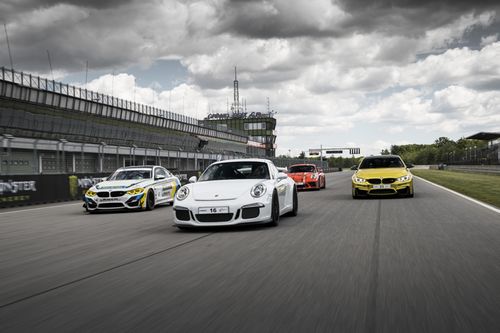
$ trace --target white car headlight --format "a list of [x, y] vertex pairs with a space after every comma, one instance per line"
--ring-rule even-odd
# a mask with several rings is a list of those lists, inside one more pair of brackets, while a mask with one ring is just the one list
[[252, 187], [251, 191], [250, 192], [252, 196], [253, 197], [257, 198], [261, 197], [265, 194], [267, 189], [265, 185], [261, 183]]
[[398, 178], [397, 180], [400, 182], [405, 182], [411, 180], [412, 176], [411, 178], [411, 174], [410, 176], [409, 174]]
[[318, 174], [314, 173], [311, 177], [313, 179], [317, 179], [318, 178]]
[[190, 192], [188, 187], [187, 186], [182, 186], [177, 192], [176, 194], [176, 198], [181, 201], [187, 198]]
[[365, 179], [354, 176], [353, 178], [352, 176], [352, 180], [356, 183], [363, 183], [367, 181]]

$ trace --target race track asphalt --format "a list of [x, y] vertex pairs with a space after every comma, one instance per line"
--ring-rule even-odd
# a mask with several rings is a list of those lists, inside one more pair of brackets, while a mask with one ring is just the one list
[[279, 227], [254, 227], [181, 231], [172, 226], [172, 207], [160, 207], [151, 212], [86, 214], [80, 204], [73, 203], [0, 210], [0, 332], [351, 332], [500, 332], [500, 214], [417, 179], [414, 198], [352, 199], [350, 192], [350, 172], [328, 174], [326, 190], [299, 193], [300, 208], [298, 217], [282, 217]]

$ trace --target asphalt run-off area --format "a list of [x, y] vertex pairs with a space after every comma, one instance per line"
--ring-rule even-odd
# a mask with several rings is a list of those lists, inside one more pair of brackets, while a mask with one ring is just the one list
[[159, 207], [150, 212], [85, 213], [79, 202], [0, 210], [0, 332], [59, 332], [76, 331], [99, 332], [453, 332], [498, 332], [500, 327], [500, 214], [419, 179], [415, 180], [415, 198], [351, 199], [350, 172], [327, 174], [326, 190], [299, 193], [299, 214], [295, 217], [282, 217], [278, 227], [261, 226], [182, 231], [173, 226], [172, 206]]

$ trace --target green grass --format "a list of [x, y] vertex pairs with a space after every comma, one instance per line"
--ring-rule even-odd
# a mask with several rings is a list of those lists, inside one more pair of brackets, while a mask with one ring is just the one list
[[415, 175], [465, 195], [500, 208], [500, 175], [490, 175], [474, 173], [469, 173], [454, 171], [432, 170], [415, 169], [410, 172]]

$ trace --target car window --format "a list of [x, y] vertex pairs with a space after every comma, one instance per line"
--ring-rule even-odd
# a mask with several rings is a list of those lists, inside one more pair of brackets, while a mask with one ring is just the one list
[[295, 166], [291, 166], [289, 170], [289, 173], [309, 172], [315, 172], [315, 167], [310, 165], [299, 165]]
[[399, 157], [378, 157], [376, 158], [365, 158], [361, 163], [359, 167], [359, 169], [384, 168], [399, 168], [404, 167], [404, 165], [402, 161]]
[[138, 169], [136, 170], [119, 170], [114, 173], [108, 180], [131, 180], [150, 179], [151, 177], [151, 170], [145, 169]]
[[167, 175], [166, 170], [162, 168], [159, 167], [155, 169], [155, 178], [156, 178], [160, 176], [164, 176], [166, 179]]
[[209, 166], [200, 177], [199, 181], [223, 180], [238, 179], [270, 179], [270, 173], [267, 164], [262, 162], [227, 162], [225, 163], [220, 163]]

